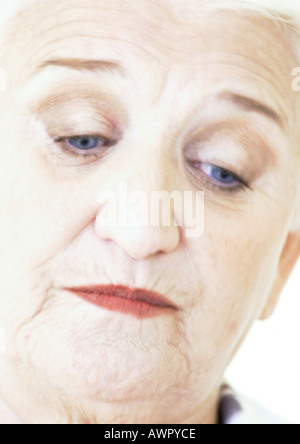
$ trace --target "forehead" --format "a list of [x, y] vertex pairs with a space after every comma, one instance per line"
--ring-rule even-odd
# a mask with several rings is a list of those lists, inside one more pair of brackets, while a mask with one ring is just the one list
[[[75, 39], [81, 39], [82, 43], [78, 50], [85, 50], [92, 46], [92, 38], [102, 38], [106, 43], [121, 42], [130, 44], [138, 50], [143, 50], [143, 44], [149, 48], [149, 56], [167, 55], [186, 64], [192, 54], [196, 58], [204, 52], [219, 48], [225, 50], [228, 44], [239, 50], [246, 45], [249, 56], [284, 56], [288, 48], [287, 40], [276, 25], [266, 19], [255, 17], [248, 18], [240, 14], [210, 11], [208, 7], [211, 1], [205, 0], [102, 0], [45, 0], [41, 2], [30, 0], [21, 3], [22, 7], [18, 12], [17, 6], [20, 1], [11, 2], [16, 6], [8, 8], [6, 2], [0, 0], [1, 15], [5, 16], [5, 11], [14, 12], [8, 28], [11, 32], [7, 36], [8, 45], [17, 45], [20, 50], [25, 51], [24, 57], [38, 55], [53, 48], [68, 47], [68, 38], [71, 46]], [[90, 45], [83, 39], [90, 39]], [[259, 31], [259, 37], [254, 33]]]
[[[97, 56], [97, 48], [102, 49], [104, 45], [117, 47], [122, 44], [122, 49], [126, 46], [140, 55], [152, 57], [152, 60], [176, 62], [189, 65], [195, 64], [205, 53], [209, 53], [213, 50], [223, 51], [224, 55], [234, 51], [241, 56], [246, 55], [263, 61], [268, 56], [269, 61], [284, 57], [286, 67], [287, 53], [289, 48], [287, 40], [275, 25], [262, 18], [251, 18], [227, 12], [208, 12], [208, 0], [171, 0], [73, 0], [45, 0], [41, 2], [27, 0], [19, 11], [13, 15], [6, 32], [7, 52], [16, 56], [28, 65], [28, 61], [50, 55], [52, 51], [75, 50], [79, 55], [88, 52], [90, 56]], [[1, 12], [8, 9], [3, 0], [0, 4]]]
[[[116, 59], [122, 61], [128, 71], [135, 72], [135, 80], [146, 73], [155, 73], [156, 78], [165, 79], [171, 71], [178, 73], [177, 79], [183, 85], [193, 79], [203, 90], [211, 88], [212, 84], [231, 83], [239, 82], [254, 86], [259, 94], [267, 94], [277, 100], [277, 107], [289, 109], [294, 98], [291, 86], [291, 70], [296, 64], [285, 32], [269, 20], [259, 17], [250, 17], [232, 12], [209, 11], [208, 7], [212, 0], [83, 0], [43, 0], [43, 2], [30, 0], [20, 2], [22, 6], [12, 17], [5, 30], [5, 42], [2, 46], [2, 55], [8, 68], [13, 70], [8, 74], [12, 83], [18, 83], [47, 60], [62, 58]], [[0, 8], [7, 8], [2, 0]]]

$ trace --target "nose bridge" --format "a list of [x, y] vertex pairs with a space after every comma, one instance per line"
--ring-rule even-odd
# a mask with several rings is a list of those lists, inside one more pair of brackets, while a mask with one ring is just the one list
[[158, 190], [161, 191], [165, 190], [169, 191], [175, 186], [174, 181], [174, 174], [171, 173], [174, 171], [174, 160], [172, 154], [168, 149], [167, 142], [163, 136], [160, 140], [155, 140], [150, 144], [148, 140], [140, 149], [133, 153], [134, 159], [136, 159], [128, 169], [128, 172], [124, 171], [128, 187], [131, 191], [141, 190], [149, 193], [149, 192]]
[[171, 191], [175, 186], [175, 180], [176, 176], [173, 172], [176, 166], [175, 143], [175, 136], [172, 132], [172, 116], [171, 112], [165, 104], [156, 103], [147, 114], [141, 111], [141, 116], [135, 118], [135, 126], [136, 130], [133, 129], [122, 151], [120, 159], [122, 163], [123, 167], [119, 173], [119, 182], [126, 182], [129, 189], [134, 191], [139, 190], [149, 191], [160, 190]]
[[171, 136], [166, 136], [161, 125], [157, 124], [146, 131], [141, 130], [133, 136], [128, 143], [130, 147], [126, 155], [122, 154], [121, 166], [114, 176], [110, 178], [112, 192], [101, 200], [98, 215], [96, 219], [96, 231], [99, 237], [112, 240], [116, 243], [132, 257], [136, 259], [141, 259], [159, 252], [170, 252], [177, 248], [180, 238], [179, 229], [176, 225], [172, 201], [166, 199], [162, 206], [157, 194], [157, 192], [170, 195], [176, 187], [175, 183], [173, 150], [171, 144]]

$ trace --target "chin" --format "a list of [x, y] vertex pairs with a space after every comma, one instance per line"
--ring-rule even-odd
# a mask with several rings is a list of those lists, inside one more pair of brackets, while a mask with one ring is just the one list
[[[77, 358], [77, 363], [70, 367], [66, 362], [66, 368], [61, 374], [62, 378], [60, 383], [62, 388], [68, 392], [72, 396], [93, 401], [105, 401], [114, 402], [143, 400], [146, 396], [148, 398], [157, 397], [158, 393], [162, 393], [167, 389], [166, 380], [166, 376], [160, 366], [155, 364], [145, 365], [149, 360], [149, 356], [137, 351], [135, 356], [126, 356], [118, 350], [110, 350], [108, 346], [105, 352], [99, 351], [98, 357], [93, 357], [80, 354]], [[68, 374], [68, 378], [64, 377]]]
[[111, 402], [134, 401], [155, 398], [167, 391], [171, 385], [176, 385], [182, 375], [175, 371], [173, 377], [170, 373], [170, 368], [177, 368], [176, 362], [170, 367], [170, 356], [165, 350], [156, 348], [146, 348], [140, 343], [135, 343], [125, 340], [113, 343], [107, 341], [89, 342], [87, 338], [81, 340], [62, 348], [63, 342], [53, 344], [52, 359], [46, 358], [41, 360], [38, 356], [35, 367], [39, 368], [41, 374], [54, 389], [64, 393], [64, 397], [96, 402], [107, 401]]
[[184, 350], [176, 342], [177, 327], [170, 317], [139, 321], [128, 316], [110, 313], [82, 303], [70, 305], [68, 299], [65, 305], [55, 304], [54, 308], [45, 310], [26, 327], [26, 331], [22, 330], [21, 358], [25, 366], [29, 363], [44, 386], [63, 394], [64, 398], [111, 402], [144, 400], [145, 397], [156, 399], [162, 394], [188, 380], [190, 373], [189, 361]]

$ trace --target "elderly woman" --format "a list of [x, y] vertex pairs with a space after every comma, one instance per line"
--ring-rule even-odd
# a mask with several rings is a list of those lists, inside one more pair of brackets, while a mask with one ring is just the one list
[[[222, 392], [224, 372], [255, 320], [270, 317], [284, 285], [300, 254], [299, 180], [300, 158], [299, 94], [295, 88], [300, 60], [297, 8], [292, 1], [160, 0], [32, 0], [1, 0], [1, 66], [4, 79], [0, 96], [0, 205], [1, 209], [0, 234], [0, 323], [5, 340], [0, 363], [0, 423], [211, 424], [232, 422]], [[147, 205], [135, 205], [136, 217], [115, 219], [115, 207], [124, 213], [131, 211], [136, 191], [150, 200], [154, 191], [192, 195], [186, 208], [169, 202], [170, 223], [145, 224]], [[200, 208], [204, 223], [187, 236], [189, 219], [181, 216]], [[237, 410], [244, 407], [231, 398], [232, 403]]]

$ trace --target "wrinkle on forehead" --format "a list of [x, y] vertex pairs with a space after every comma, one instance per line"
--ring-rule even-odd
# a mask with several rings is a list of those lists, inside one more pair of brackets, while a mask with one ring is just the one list
[[[279, 100], [291, 102], [292, 90], [287, 82], [291, 82], [290, 73], [296, 62], [290, 45], [288, 33], [267, 18], [250, 17], [234, 12], [220, 12], [214, 11], [208, 14], [206, 7], [212, 2], [207, 0], [163, 0], [73, 0], [45, 0], [41, 2], [36, 0], [13, 0], [14, 5], [21, 5], [19, 10], [8, 22], [6, 28], [6, 40], [1, 46], [2, 57], [14, 71], [10, 75], [11, 81], [16, 83], [32, 67], [37, 66], [46, 59], [64, 50], [76, 57], [79, 52], [96, 57], [98, 49], [108, 43], [112, 48], [117, 47], [134, 52], [146, 60], [145, 66], [150, 67], [157, 61], [159, 68], [170, 68], [176, 64], [183, 72], [186, 67], [193, 67], [194, 71], [206, 71], [201, 59], [212, 64], [216, 63], [216, 68], [221, 70], [224, 62], [224, 73], [230, 62], [241, 70], [262, 79], [262, 88], [267, 84], [278, 91]], [[195, 6], [200, 13], [196, 17], [182, 12], [194, 10]], [[0, 7], [3, 8], [6, 0], [0, 0]]]
[[[190, 52], [194, 49], [191, 45], [191, 41], [196, 40], [204, 46], [206, 38], [201, 39], [201, 29], [206, 28], [207, 14], [211, 0], [190, 0], [186, 1], [180, 0], [100, 0], [72, 1], [71, 6], [69, 0], [44, 0], [40, 3], [36, 0], [11, 0], [14, 5], [21, 4], [21, 8], [9, 21], [7, 29], [11, 31], [8, 40], [18, 40], [22, 42], [34, 37], [42, 37], [47, 34], [51, 37], [51, 30], [60, 31], [56, 36], [72, 35], [61, 27], [68, 26], [74, 34], [77, 25], [77, 33], [87, 34], [89, 32], [101, 35], [101, 27], [107, 33], [112, 32], [116, 35], [126, 38], [126, 32], [136, 33], [139, 38], [145, 37], [160, 49], [166, 48], [179, 52]], [[274, 37], [275, 25], [265, 18], [265, 24]], [[236, 31], [232, 25], [220, 38], [225, 39]], [[218, 28], [213, 28], [219, 24], [211, 20], [211, 31], [216, 33], [216, 39], [218, 36]], [[198, 10], [200, 14], [186, 14], [182, 12], [191, 10]], [[5, 0], [0, 0], [0, 7], [4, 10], [8, 9], [4, 5]], [[234, 13], [224, 13], [224, 21]], [[116, 24], [113, 30], [109, 26], [109, 22]], [[278, 43], [283, 39], [283, 35], [278, 35]], [[268, 48], [271, 52], [273, 47], [278, 45], [272, 45]], [[214, 16], [216, 12], [214, 9], [210, 15]], [[241, 19], [243, 14], [239, 14]], [[242, 38], [239, 33], [238, 38]]]
[[[71, 5], [69, 1], [47, 0], [40, 2], [29, 0], [10, 19], [2, 29], [1, 60], [10, 60], [12, 66], [15, 65], [16, 53], [20, 62], [24, 59], [22, 72], [34, 63], [34, 59], [45, 54], [55, 46], [60, 49], [70, 43], [72, 39], [80, 39], [80, 47], [100, 45], [95, 39], [112, 42], [127, 42], [138, 50], [155, 59], [157, 54], [167, 52], [173, 49], [170, 43], [170, 35], [172, 31], [171, 21], [168, 23], [168, 15], [163, 13], [163, 3], [144, 0], [137, 2], [133, 0], [113, 0], [109, 2], [101, 0], [73, 1]], [[162, 12], [164, 17], [164, 25], [161, 27], [161, 16]], [[72, 49], [77, 49], [77, 41]], [[159, 34], [159, 38], [155, 37]]]

